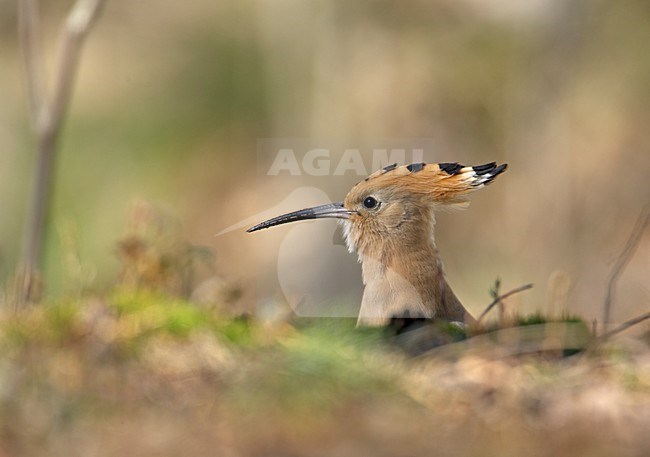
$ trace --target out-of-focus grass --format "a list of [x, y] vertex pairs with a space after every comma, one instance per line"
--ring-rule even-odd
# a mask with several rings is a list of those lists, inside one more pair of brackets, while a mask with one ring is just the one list
[[[81, 298], [3, 314], [0, 323], [0, 447], [5, 455], [176, 455], [180, 453], [196, 455], [385, 455], [564, 455], [572, 449], [588, 456], [641, 455], [649, 450], [645, 434], [650, 421], [650, 352], [646, 343], [637, 340], [609, 345], [569, 358], [502, 351], [512, 342], [502, 338], [471, 338], [415, 358], [408, 357], [383, 330], [355, 329], [353, 320], [319, 319], [269, 324], [251, 318], [225, 316], [215, 309], [158, 292], [120, 288], [103, 297]], [[530, 328], [538, 328], [543, 320], [539, 316], [529, 319]]]
[[[63, 301], [5, 314], [0, 321], [0, 346], [4, 355], [0, 367], [0, 449], [11, 454], [36, 455], [59, 446], [70, 451], [60, 440], [63, 436], [104, 421], [120, 420], [136, 411], [155, 415], [160, 408], [184, 409], [217, 404], [235, 414], [251, 415], [260, 421], [271, 409], [291, 423], [291, 414], [304, 414], [315, 409], [322, 412], [346, 405], [346, 400], [389, 389], [388, 377], [364, 362], [362, 355], [376, 339], [355, 333], [353, 327], [311, 326], [302, 332], [287, 324], [268, 327], [244, 317], [224, 317], [209, 308], [158, 292], [120, 288], [104, 298]], [[188, 404], [187, 395], [194, 397]]]

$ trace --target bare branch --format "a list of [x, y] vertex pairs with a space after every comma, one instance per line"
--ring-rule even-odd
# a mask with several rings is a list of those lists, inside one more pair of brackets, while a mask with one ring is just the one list
[[650, 222], [650, 203], [644, 207], [638, 218], [634, 228], [624, 248], [617, 259], [612, 269], [608, 283], [607, 292], [604, 303], [603, 324], [605, 330], [610, 323], [611, 310], [615, 292], [616, 284], [625, 267], [631, 258], [637, 246], [646, 227]]
[[490, 303], [479, 317], [476, 323], [480, 323], [487, 314], [499, 303], [504, 299], [510, 296], [523, 291], [529, 289], [533, 287], [533, 283], [530, 283], [519, 287], [509, 291], [499, 296], [496, 296], [494, 300]]
[[27, 214], [24, 243], [23, 264], [19, 274], [20, 288], [19, 299], [21, 303], [29, 302], [37, 294], [38, 272], [42, 255], [42, 249], [50, 203], [53, 170], [56, 157], [57, 140], [72, 95], [72, 91], [82, 45], [105, 0], [77, 0], [67, 18], [63, 31], [61, 52], [54, 78], [52, 104], [48, 104], [45, 96], [42, 58], [38, 50], [39, 38], [39, 26], [36, 0], [20, 0], [20, 28], [24, 49], [30, 108], [38, 141], [38, 146], [31, 204]]
[[32, 119], [33, 128], [38, 131], [39, 130], [44, 112], [48, 109], [45, 95], [44, 74], [42, 56], [40, 45], [40, 24], [38, 6], [35, 0], [21, 0], [18, 5], [19, 34], [23, 50], [23, 54], [27, 91], [29, 106], [29, 113]]

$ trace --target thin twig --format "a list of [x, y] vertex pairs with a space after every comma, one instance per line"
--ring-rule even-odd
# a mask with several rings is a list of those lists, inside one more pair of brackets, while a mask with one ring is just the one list
[[533, 287], [533, 283], [530, 283], [511, 290], [497, 297], [490, 303], [479, 317], [476, 323], [480, 323], [487, 314], [499, 303], [504, 299], [512, 295], [529, 289]]
[[612, 269], [608, 283], [607, 292], [604, 303], [603, 324], [605, 330], [610, 323], [611, 310], [614, 298], [616, 284], [625, 267], [631, 258], [637, 246], [646, 227], [650, 221], [650, 203], [644, 207], [638, 218], [634, 228], [623, 250], [619, 255], [613, 268]]
[[20, 16], [20, 34], [22, 38], [30, 111], [38, 141], [38, 147], [30, 208], [27, 213], [22, 267], [19, 273], [20, 280], [18, 300], [22, 303], [30, 301], [34, 296], [36, 283], [42, 255], [42, 249], [50, 203], [53, 170], [55, 160], [57, 140], [70, 100], [81, 49], [84, 39], [98, 15], [104, 0], [77, 0], [67, 18], [63, 31], [61, 56], [58, 62], [54, 83], [53, 101], [50, 105], [45, 95], [43, 80], [44, 76], [42, 57], [39, 50], [39, 24], [36, 0], [20, 0], [19, 6]]
[[633, 326], [638, 324], [646, 320], [650, 319], [650, 311], [627, 321], [612, 330], [601, 335], [593, 341], [597, 342], [601, 342], [606, 340], [611, 337], [628, 329]]

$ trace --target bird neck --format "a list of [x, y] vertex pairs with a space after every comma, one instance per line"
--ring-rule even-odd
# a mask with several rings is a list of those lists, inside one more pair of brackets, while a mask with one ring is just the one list
[[[360, 247], [359, 257], [363, 264], [363, 279], [366, 287], [362, 304], [362, 314], [371, 315], [382, 319], [369, 322], [376, 325], [384, 324], [393, 317], [416, 317], [434, 318], [451, 321], [465, 321], [467, 312], [455, 295], [445, 278], [439, 253], [432, 235], [423, 234], [401, 243], [389, 242], [377, 244], [370, 250], [368, 246]], [[364, 323], [362, 318], [360, 314], [360, 323]]]

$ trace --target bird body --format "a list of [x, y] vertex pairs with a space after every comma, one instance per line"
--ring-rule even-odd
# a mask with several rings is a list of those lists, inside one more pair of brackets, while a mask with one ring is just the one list
[[356, 252], [362, 265], [362, 274], [365, 287], [358, 320], [359, 325], [386, 325], [394, 318], [437, 319], [470, 323], [473, 319], [460, 302], [445, 279], [439, 254], [434, 237], [435, 211], [453, 208], [462, 208], [468, 205], [467, 195], [493, 181], [495, 177], [506, 169], [506, 164], [498, 166], [494, 163], [470, 167], [454, 163], [415, 164], [400, 166], [393, 164], [382, 168], [354, 186], [342, 202], [319, 206], [286, 214], [261, 223], [249, 229], [250, 232], [293, 221], [322, 218], [339, 218], [342, 222], [345, 239], [350, 252]]

